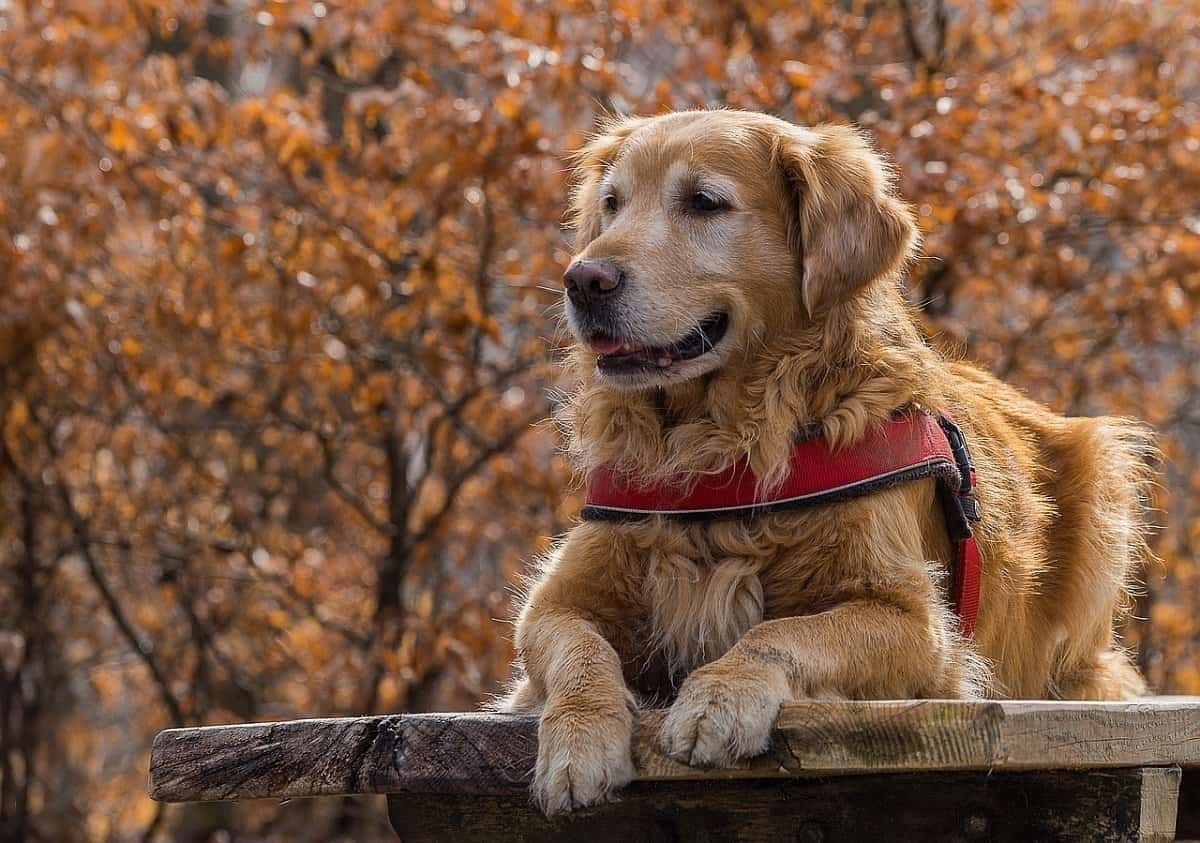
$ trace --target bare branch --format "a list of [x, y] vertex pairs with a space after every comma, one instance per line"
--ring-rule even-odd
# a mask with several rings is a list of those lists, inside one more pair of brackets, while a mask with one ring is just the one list
[[454, 475], [448, 484], [443, 502], [437, 511], [428, 518], [415, 537], [414, 546], [422, 544], [436, 531], [457, 502], [457, 496], [463, 485], [478, 474], [494, 457], [510, 448], [524, 435], [533, 429], [533, 425], [542, 418], [543, 414], [539, 411], [526, 417], [522, 422], [512, 428], [503, 436], [479, 454]]
[[[181, 706], [171, 689], [167, 676], [154, 655], [153, 645], [145, 638], [130, 619], [107, 579], [100, 563], [93, 551], [89, 524], [76, 508], [61, 473], [55, 468], [56, 481], [54, 487], [60, 503], [76, 540], [76, 548], [84, 562], [89, 576], [112, 620], [130, 647], [149, 672], [164, 708], [174, 724], [181, 725], [187, 721]], [[50, 433], [45, 427], [40, 427], [49, 453], [56, 461], [60, 456]]]

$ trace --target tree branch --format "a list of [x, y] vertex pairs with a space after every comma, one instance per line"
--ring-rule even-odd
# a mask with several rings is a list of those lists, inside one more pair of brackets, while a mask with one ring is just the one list
[[[56, 480], [54, 486], [65, 516], [68, 520], [76, 541], [76, 549], [84, 560], [88, 574], [111, 618], [124, 638], [151, 675], [160, 700], [174, 725], [183, 725], [186, 721], [181, 705], [171, 690], [166, 674], [153, 655], [153, 646], [142, 636], [128, 616], [108, 581], [98, 560], [93, 552], [89, 525], [76, 509], [63, 479], [56, 465], [54, 469]], [[49, 431], [41, 427], [42, 434], [51, 457], [57, 462], [60, 456]]]
[[434, 533], [457, 502], [457, 495], [464, 484], [471, 479], [497, 455], [507, 450], [523, 436], [531, 430], [533, 425], [542, 418], [543, 414], [539, 411], [530, 415], [483, 451], [460, 470], [448, 484], [443, 502], [437, 511], [430, 517], [416, 534], [413, 545], [420, 545]]

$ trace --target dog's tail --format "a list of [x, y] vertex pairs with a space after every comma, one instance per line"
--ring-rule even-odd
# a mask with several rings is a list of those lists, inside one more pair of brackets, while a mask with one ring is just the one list
[[1078, 484], [1072, 497], [1087, 503], [1076, 512], [1086, 519], [1079, 534], [1083, 542], [1074, 550], [1088, 560], [1088, 564], [1074, 567], [1074, 596], [1092, 604], [1092, 611], [1079, 616], [1092, 616], [1093, 630], [1081, 630], [1059, 654], [1050, 693], [1076, 699], [1128, 699], [1145, 693], [1145, 684], [1119, 635], [1145, 592], [1142, 572], [1157, 561], [1148, 542], [1156, 523], [1153, 499], [1161, 460], [1152, 429], [1142, 423], [1117, 417], [1072, 418], [1066, 422], [1073, 430], [1074, 482]]
[[[1099, 477], [1109, 480], [1104, 485], [1113, 498], [1105, 509], [1110, 521], [1106, 529], [1100, 530], [1104, 539], [1127, 551], [1128, 565], [1124, 572], [1126, 592], [1132, 598], [1145, 593], [1140, 572], [1157, 561], [1148, 540], [1158, 525], [1158, 513], [1154, 506], [1154, 494], [1158, 484], [1161, 456], [1154, 431], [1144, 423], [1126, 418], [1102, 417], [1094, 420], [1099, 428], [1099, 449], [1095, 455]], [[1116, 621], [1124, 621], [1132, 607], [1132, 599], [1122, 606]]]

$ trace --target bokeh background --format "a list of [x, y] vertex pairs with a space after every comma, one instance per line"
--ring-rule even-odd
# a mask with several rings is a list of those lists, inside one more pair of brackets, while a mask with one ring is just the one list
[[1158, 690], [1200, 693], [1198, 598], [1200, 395], [1200, 5], [1194, 0], [840, 0], [830, 4], [742, 0], [709, 3], [426, 0], [279, 2], [229, 0], [0, 0], [0, 838], [6, 840], [388, 840], [381, 803], [355, 799], [162, 808], [143, 796], [149, 744], [156, 730], [173, 725], [476, 707], [507, 677], [511, 599], [524, 565], [573, 519], [581, 500], [546, 419], [554, 401], [559, 276], [571, 252], [562, 214], [569, 177], [564, 158], [607, 111], [647, 113], [702, 105], [762, 109], [802, 123], [857, 120], [894, 156], [925, 233], [925, 254], [908, 281], [938, 344], [969, 356], [1062, 412], [1135, 414], [1159, 428], [1165, 457], [1154, 568], [1128, 636]]

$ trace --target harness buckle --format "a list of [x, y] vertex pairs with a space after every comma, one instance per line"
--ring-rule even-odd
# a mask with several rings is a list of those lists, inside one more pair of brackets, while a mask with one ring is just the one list
[[964, 496], [972, 494], [974, 490], [973, 475], [974, 469], [964, 435], [958, 425], [948, 417], [944, 415], [939, 415], [937, 420], [948, 440], [960, 474], [960, 482], [959, 495]]
[[961, 494], [957, 496], [958, 503], [965, 517], [970, 521], [976, 522], [981, 519], [981, 507], [978, 499], [973, 496]]

